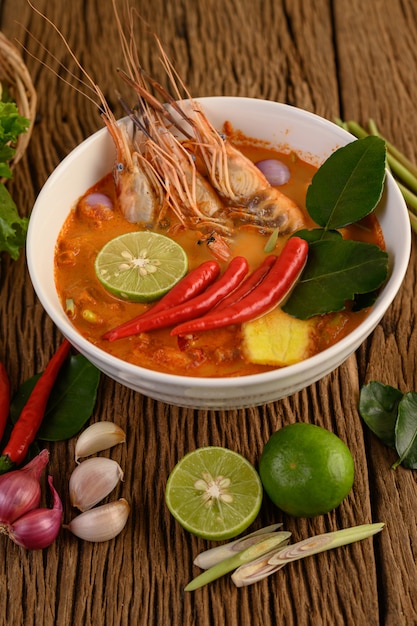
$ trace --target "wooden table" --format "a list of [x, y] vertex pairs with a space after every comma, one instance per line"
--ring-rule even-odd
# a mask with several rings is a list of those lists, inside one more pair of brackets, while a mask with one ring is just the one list
[[[210, 412], [176, 408], [148, 399], [102, 376], [93, 420], [114, 420], [127, 430], [127, 442], [110, 453], [125, 469], [125, 481], [120, 489], [133, 508], [126, 530], [116, 539], [104, 544], [83, 543], [63, 529], [55, 543], [45, 551], [27, 552], [0, 536], [0, 624], [51, 626], [110, 625], [200, 626], [293, 625], [409, 626], [417, 623], [417, 498], [415, 473], [404, 469], [390, 470], [394, 455], [365, 428], [357, 412], [360, 385], [374, 378], [406, 391], [417, 389], [416, 259], [414, 249], [408, 272], [398, 296], [371, 337], [340, 368], [316, 384], [282, 401], [246, 410]], [[131, 0], [152, 31], [158, 34], [194, 96], [223, 95], [256, 97], [290, 103], [332, 120], [336, 116], [365, 123], [373, 116], [383, 133], [416, 162], [415, 125], [417, 106], [417, 3], [397, 0], [290, 0]], [[269, 579], [245, 589], [236, 589], [228, 576], [194, 593], [184, 593], [184, 585], [199, 571], [192, 564], [195, 555], [210, 544], [189, 535], [171, 517], [164, 503], [164, 488], [169, 471], [183, 454], [199, 446], [220, 444], [239, 451], [255, 464], [268, 437], [282, 425], [300, 420], [328, 427], [342, 438], [353, 452], [356, 469], [354, 488], [345, 502], [333, 513], [311, 520], [286, 518], [265, 499], [256, 526], [282, 520], [296, 540], [322, 532], [373, 521], [386, 521], [385, 529], [378, 537], [289, 565]], [[29, 215], [36, 196], [52, 170], [77, 144], [102, 125], [96, 108], [80, 93], [62, 82], [33, 55], [57, 71], [57, 61], [46, 53], [42, 46], [74, 67], [60, 42], [24, 0], [1, 0], [0, 29], [10, 38], [17, 38], [32, 55], [21, 49], [38, 92], [38, 119], [27, 153], [17, 168], [9, 188], [22, 214]], [[44, 368], [61, 337], [34, 295], [23, 254], [16, 263], [2, 255], [0, 291], [0, 357], [7, 365], [13, 388]], [[57, 24], [88, 71], [117, 110], [116, 89], [122, 89], [115, 70], [123, 61], [110, 0], [33, 0]], [[63, 499], [65, 522], [72, 516], [66, 484], [73, 466], [74, 440], [50, 444], [50, 472]], [[165, 80], [151, 37], [142, 24], [137, 46], [144, 65], [158, 80]]]

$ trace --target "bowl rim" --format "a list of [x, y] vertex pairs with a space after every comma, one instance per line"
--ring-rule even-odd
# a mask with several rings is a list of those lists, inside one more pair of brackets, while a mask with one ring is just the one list
[[[79, 333], [66, 316], [60, 317], [43, 294], [36, 276], [32, 239], [37, 220], [30, 219], [27, 236], [26, 246], [28, 269], [35, 291], [47, 314], [72, 344], [84, 346], [85, 350], [101, 361], [104, 360], [118, 368], [119, 372], [145, 378], [155, 384], [169, 384], [174, 387], [186, 384], [188, 388], [206, 387], [225, 388], [231, 386], [232, 381], [251, 386], [257, 383], [279, 382], [293, 376], [299, 376], [304, 372], [312, 369], [340, 353], [351, 354], [370, 335], [379, 322], [394, 299], [402, 283], [408, 266], [411, 249], [411, 228], [405, 228], [401, 259], [395, 261], [394, 270], [391, 266], [389, 277], [372, 309], [360, 325], [343, 338], [325, 350], [297, 363], [265, 372], [228, 377], [223, 376], [215, 377], [191, 376], [161, 372], [130, 363], [99, 348]], [[334, 123], [314, 113], [292, 105], [263, 99], [234, 96], [209, 96], [207, 97], [196, 97], [195, 101], [208, 105], [221, 102], [234, 105], [244, 101], [293, 113], [322, 126], [334, 133], [336, 142], [338, 137], [345, 144], [357, 138]], [[54, 184], [56, 176], [65, 169], [69, 161], [75, 159], [79, 150], [83, 150], [100, 135], [108, 133], [103, 127], [88, 137], [77, 146], [61, 161], [48, 178], [36, 199], [32, 212], [35, 216], [42, 197], [48, 192], [50, 186]], [[407, 207], [400, 191], [391, 174], [387, 170], [386, 177], [392, 187], [391, 191], [397, 196], [396, 200], [404, 209], [398, 215], [408, 221]]]

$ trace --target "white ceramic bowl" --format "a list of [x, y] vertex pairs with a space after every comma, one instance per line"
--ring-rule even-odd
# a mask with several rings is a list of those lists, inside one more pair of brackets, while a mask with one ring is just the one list
[[[159, 373], [127, 363], [106, 353], [83, 338], [73, 326], [62, 309], [54, 283], [54, 249], [58, 234], [69, 212], [81, 195], [112, 168], [114, 159], [114, 148], [107, 132], [104, 128], [86, 140], [67, 156], [51, 175], [38, 197], [31, 216], [27, 240], [27, 258], [31, 280], [41, 303], [52, 320], [79, 352], [83, 354], [105, 374], [130, 388], [158, 400], [180, 406], [208, 409], [229, 409], [259, 405], [288, 396], [315, 382], [339, 366], [370, 334], [379, 322], [399, 290], [408, 265], [411, 243], [410, 227], [406, 206], [393, 178], [388, 173], [384, 197], [378, 210], [378, 217], [383, 230], [390, 259], [390, 276], [373, 309], [363, 323], [346, 337], [330, 348], [302, 362], [274, 371], [237, 378], [197, 378]], [[227, 97], [199, 98], [211, 122], [220, 129], [226, 120], [246, 135], [264, 141], [278, 147], [289, 147], [305, 159], [318, 165], [337, 148], [354, 140], [352, 136], [336, 125], [311, 113], [286, 105], [264, 100]]]

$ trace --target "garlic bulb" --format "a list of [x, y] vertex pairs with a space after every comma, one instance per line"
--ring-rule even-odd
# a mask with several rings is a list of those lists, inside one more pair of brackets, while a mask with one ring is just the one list
[[84, 430], [77, 440], [75, 451], [75, 461], [79, 464], [79, 459], [110, 448], [126, 441], [125, 432], [119, 426], [109, 421], [102, 421], [92, 424]]
[[130, 505], [123, 497], [122, 499], [105, 504], [82, 513], [73, 519], [69, 524], [63, 527], [68, 529], [75, 535], [81, 539], [92, 542], [101, 542], [109, 540], [115, 537], [122, 531], [126, 524], [130, 510]]
[[102, 500], [116, 487], [120, 480], [123, 480], [123, 472], [119, 464], [115, 461], [111, 459], [103, 457], [96, 457], [86, 460], [76, 467], [72, 473], [69, 482], [69, 491], [71, 504], [75, 507], [82, 511], [89, 510]]

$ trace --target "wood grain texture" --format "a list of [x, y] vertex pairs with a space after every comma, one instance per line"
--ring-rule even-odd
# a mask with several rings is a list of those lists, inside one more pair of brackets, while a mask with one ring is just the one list
[[[93, 420], [114, 420], [127, 430], [127, 444], [107, 453], [125, 468], [125, 480], [116, 495], [126, 495], [133, 508], [126, 530], [114, 541], [97, 545], [79, 541], [63, 529], [57, 541], [44, 552], [26, 552], [0, 536], [0, 625], [51, 626], [89, 625], [238, 626], [282, 624], [286, 626], [409, 626], [417, 623], [417, 531], [416, 480], [413, 471], [389, 469], [394, 455], [364, 428], [356, 409], [361, 384], [375, 378], [404, 390], [417, 389], [416, 282], [416, 257], [414, 248], [404, 286], [375, 332], [341, 367], [314, 385], [286, 399], [257, 408], [227, 412], [197, 411], [167, 406], [133, 392], [103, 376]], [[414, 124], [417, 98], [417, 4], [403, 0], [314, 0], [308, 3], [301, 0], [131, 0], [144, 21], [136, 21], [138, 48], [143, 65], [162, 83], [166, 82], [151, 33], [157, 33], [193, 95], [222, 95], [259, 97], [293, 104], [330, 119], [338, 116], [363, 122], [373, 116], [382, 132], [416, 161]], [[192, 558], [209, 544], [184, 532], [169, 514], [164, 502], [164, 489], [169, 472], [183, 453], [202, 445], [222, 445], [235, 449], [256, 464], [266, 440], [279, 426], [301, 420], [324, 426], [339, 435], [353, 451], [356, 469], [354, 489], [338, 510], [313, 520], [297, 520], [284, 516], [265, 499], [256, 526], [282, 520], [296, 540], [345, 526], [383, 520], [387, 526], [377, 538], [289, 565], [270, 579], [246, 589], [237, 589], [227, 577], [195, 593], [183, 593], [184, 586], [197, 572]], [[63, 63], [81, 76], [56, 33], [23, 0], [0, 1], [0, 29], [24, 45], [23, 53], [39, 94], [38, 119], [30, 145], [9, 187], [22, 215], [29, 215], [33, 202], [52, 170], [80, 141], [102, 126], [96, 107], [81, 93], [55, 76]], [[0, 292], [0, 358], [6, 363], [14, 388], [45, 366], [61, 337], [35, 297], [23, 256], [16, 263], [2, 257]], [[64, 4], [58, 0], [35, 0], [35, 4], [61, 29], [80, 61], [117, 110], [116, 90], [124, 91], [116, 72], [123, 60], [110, 1], [76, 0]], [[49, 445], [51, 458], [49, 470], [64, 501], [66, 523], [72, 516], [67, 486], [74, 463], [74, 440]]]

